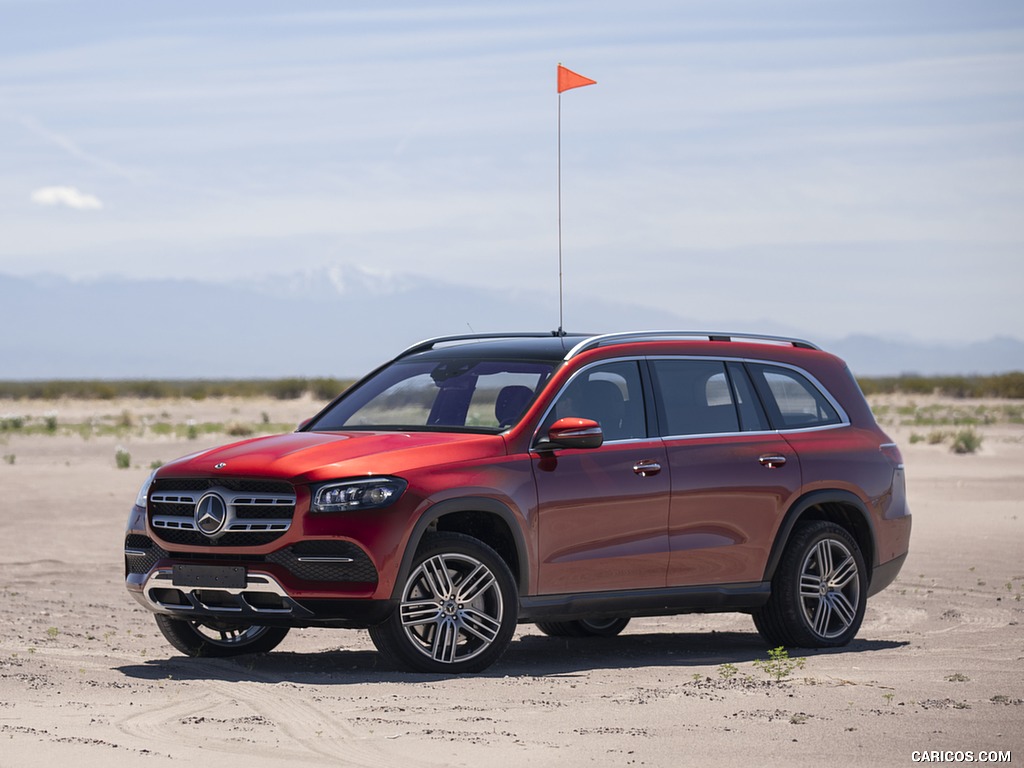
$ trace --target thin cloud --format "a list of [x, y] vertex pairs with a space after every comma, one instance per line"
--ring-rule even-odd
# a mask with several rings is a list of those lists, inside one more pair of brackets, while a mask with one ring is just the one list
[[79, 210], [97, 210], [102, 208], [103, 204], [96, 196], [82, 192], [75, 187], [63, 186], [52, 186], [37, 189], [31, 193], [31, 201], [37, 204], [50, 206], [63, 205]]

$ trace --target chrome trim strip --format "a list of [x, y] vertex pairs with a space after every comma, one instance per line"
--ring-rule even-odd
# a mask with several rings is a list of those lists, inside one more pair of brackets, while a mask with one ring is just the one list
[[343, 563], [347, 564], [355, 562], [353, 558], [343, 557], [319, 556], [298, 556], [296, 561], [306, 563]]
[[146, 550], [131, 549], [124, 549], [124, 555], [127, 557], [145, 557], [149, 554]]
[[[173, 585], [173, 570], [169, 568], [161, 568], [153, 571], [143, 584], [142, 593], [147, 603], [158, 612], [175, 612], [186, 613], [197, 610], [213, 613], [224, 613], [228, 614], [246, 612], [271, 615], [285, 615], [293, 613], [293, 608], [270, 608], [254, 606], [245, 599], [244, 593], [257, 593], [270, 594], [280, 597], [284, 602], [292, 603], [292, 599], [280, 584], [271, 576], [261, 573], [247, 573], [247, 586], [243, 588], [227, 588], [222, 586], [200, 587], [182, 587]], [[150, 591], [155, 588], [172, 589], [182, 593], [190, 602], [188, 606], [160, 602], [150, 595]], [[208, 605], [202, 601], [197, 593], [204, 591], [224, 593], [237, 597], [239, 604], [235, 606]]]

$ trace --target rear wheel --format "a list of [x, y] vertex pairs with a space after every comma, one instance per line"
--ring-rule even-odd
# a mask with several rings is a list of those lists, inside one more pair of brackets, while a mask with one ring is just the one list
[[383, 623], [369, 629], [370, 637], [383, 656], [396, 665], [412, 671], [457, 673], [481, 671], [498, 659], [511, 641], [517, 621], [518, 598], [514, 580], [506, 563], [486, 544], [466, 535], [447, 532], [426, 536], [415, 556], [410, 574], [401, 589], [398, 609]]
[[271, 651], [282, 641], [289, 631], [287, 627], [273, 627], [258, 625], [244, 625], [207, 621], [198, 621], [174, 618], [163, 614], [155, 614], [156, 623], [162, 634], [172, 646], [186, 655], [194, 657], [226, 657], [254, 653], [265, 653]]
[[818, 648], [842, 646], [850, 642], [860, 628], [866, 607], [867, 589], [867, 574], [863, 556], [855, 540], [845, 529], [828, 521], [812, 521], [799, 526], [792, 535], [772, 581], [772, 593], [768, 602], [753, 614], [755, 626], [761, 635], [772, 645]]
[[536, 622], [538, 629], [545, 634], [556, 637], [612, 637], [620, 634], [629, 622], [629, 618], [593, 618], [566, 621]]

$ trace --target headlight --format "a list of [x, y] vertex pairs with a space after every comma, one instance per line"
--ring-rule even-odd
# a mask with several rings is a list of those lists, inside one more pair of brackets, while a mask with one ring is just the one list
[[397, 500], [407, 487], [406, 481], [393, 477], [376, 477], [372, 478], [331, 483], [320, 487], [315, 493], [312, 505], [312, 512], [335, 512], [376, 509], [385, 507]]
[[146, 507], [148, 492], [153, 482], [156, 472], [155, 470], [149, 474], [149, 475], [142, 485], [137, 495], [135, 502], [135, 506], [145, 509]]

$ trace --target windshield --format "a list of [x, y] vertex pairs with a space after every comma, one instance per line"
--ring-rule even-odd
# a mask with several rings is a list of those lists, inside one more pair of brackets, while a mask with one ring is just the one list
[[348, 393], [323, 415], [309, 426], [310, 430], [329, 431], [357, 429], [474, 431], [499, 432], [516, 423], [552, 373], [553, 363], [536, 361], [459, 358], [433, 359], [404, 361], [390, 365]]

